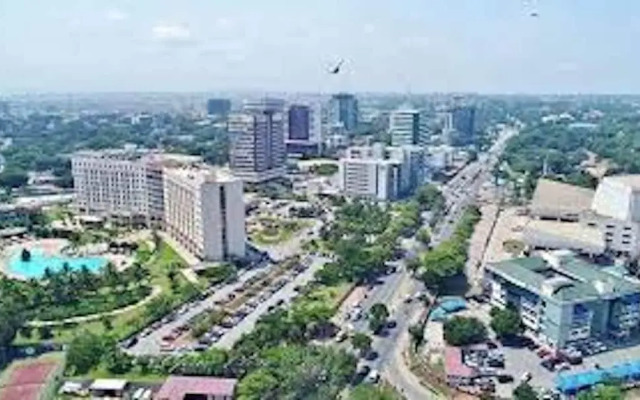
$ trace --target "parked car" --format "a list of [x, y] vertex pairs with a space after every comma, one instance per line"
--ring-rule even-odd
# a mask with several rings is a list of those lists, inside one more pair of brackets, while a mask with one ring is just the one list
[[499, 383], [510, 383], [514, 381], [514, 379], [512, 375], [504, 374], [496, 376]]
[[378, 382], [380, 378], [380, 375], [378, 371], [374, 369], [373, 371], [372, 369], [365, 379], [366, 382], [372, 384], [374, 384]]

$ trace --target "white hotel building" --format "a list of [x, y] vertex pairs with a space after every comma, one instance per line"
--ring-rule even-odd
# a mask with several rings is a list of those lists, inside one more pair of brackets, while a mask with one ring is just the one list
[[191, 253], [203, 260], [224, 260], [230, 257], [242, 258], [245, 254], [246, 233], [245, 228], [245, 210], [243, 198], [243, 183], [225, 171], [212, 169], [192, 168], [169, 168], [164, 170], [165, 231]]
[[245, 247], [245, 219], [242, 183], [223, 173], [200, 167], [201, 158], [127, 147], [123, 149], [77, 152], [72, 157], [72, 172], [75, 190], [75, 206], [79, 214], [95, 216], [120, 224], [130, 224], [165, 229], [169, 235], [200, 259], [208, 261], [222, 260], [232, 256], [243, 257]]

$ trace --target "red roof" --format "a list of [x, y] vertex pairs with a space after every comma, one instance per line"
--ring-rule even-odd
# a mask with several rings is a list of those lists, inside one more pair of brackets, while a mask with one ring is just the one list
[[445, 369], [447, 376], [453, 376], [467, 378], [474, 377], [476, 374], [476, 370], [468, 366], [463, 363], [462, 354], [461, 348], [457, 347], [447, 346], [445, 349]]
[[237, 380], [235, 379], [204, 377], [170, 376], [165, 382], [155, 397], [156, 400], [183, 400], [187, 394], [199, 394], [217, 396], [233, 396]]

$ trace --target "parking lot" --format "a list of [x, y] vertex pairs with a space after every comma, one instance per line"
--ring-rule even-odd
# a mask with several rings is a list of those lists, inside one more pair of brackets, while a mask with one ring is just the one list
[[[554, 380], [559, 373], [572, 374], [601, 367], [605, 368], [631, 361], [640, 360], [640, 341], [629, 343], [620, 348], [616, 348], [610, 343], [603, 343], [597, 340], [593, 340], [574, 346], [580, 352], [582, 360], [579, 364], [572, 365], [566, 357], [554, 357], [546, 348], [536, 345], [531, 341], [526, 341], [518, 345], [503, 346], [496, 342], [504, 355], [504, 369], [501, 373], [509, 374], [514, 378], [513, 382], [496, 384], [496, 395], [505, 398], [509, 398], [513, 390], [525, 376], [530, 377], [529, 383], [533, 386], [546, 390], [551, 390], [555, 388]], [[490, 321], [489, 312], [490, 308], [489, 304], [481, 304], [470, 301], [467, 309], [457, 314], [476, 317], [488, 325]], [[433, 322], [428, 325], [433, 327]]]
[[248, 314], [239, 320], [236, 320], [236, 325], [221, 336], [217, 342], [215, 347], [230, 348], [240, 339], [242, 335], [251, 331], [260, 317], [275, 307], [287, 304], [293, 300], [298, 294], [296, 287], [304, 286], [312, 279], [316, 271], [322, 267], [327, 260], [320, 258], [314, 258], [312, 262], [300, 273], [295, 275], [274, 287], [278, 290], [271, 293], [267, 292], [259, 295], [245, 304], [245, 310], [252, 310]]
[[[199, 312], [195, 313], [188, 311], [183, 314], [187, 319], [181, 318], [180, 323], [169, 323], [147, 337], [143, 331], [141, 342], [145, 342], [145, 348], [152, 348], [154, 353], [175, 353], [204, 350], [212, 346], [230, 348], [246, 333], [250, 332], [260, 317], [276, 307], [285, 305], [298, 295], [297, 289], [308, 283], [327, 260], [320, 257], [308, 256], [299, 262], [293, 263], [290, 268], [268, 271], [257, 271], [236, 284], [225, 286], [214, 293], [207, 303], [212, 303], [206, 308], [198, 307]], [[203, 334], [197, 338], [193, 338], [190, 332], [190, 324], [206, 313], [210, 313], [214, 310], [225, 313], [220, 323], [215, 323]], [[131, 349], [135, 351], [139, 343]], [[153, 344], [148, 343], [153, 340]]]
[[235, 290], [254, 277], [271, 269], [272, 265], [268, 265], [263, 267], [250, 270], [240, 274], [236, 283], [216, 285], [208, 289], [207, 294], [209, 296], [202, 300], [196, 300], [185, 304], [173, 313], [159, 321], [154, 323], [135, 337], [135, 342], [130, 342], [127, 351], [136, 355], [148, 355], [159, 354], [161, 351], [162, 338], [170, 335], [181, 327], [185, 326], [190, 319], [192, 319], [206, 310], [215, 306], [215, 303], [225, 298]]

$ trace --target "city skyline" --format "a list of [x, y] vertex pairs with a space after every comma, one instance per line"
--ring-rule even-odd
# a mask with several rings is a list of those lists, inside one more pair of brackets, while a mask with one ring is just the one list
[[[66, 0], [33, 8], [19, 2], [4, 2], [0, 7], [0, 58], [0, 91], [6, 94], [30, 92], [182, 92], [256, 90], [260, 91], [433, 93], [438, 92], [518, 93], [640, 93], [640, 81], [634, 75], [640, 64], [633, 41], [640, 5], [627, 2], [608, 4], [600, 0], [582, 1], [579, 6], [568, 2], [540, 2], [538, 18], [531, 17], [528, 2], [518, 0], [458, 1], [454, 9], [446, 0], [410, 1], [394, 4], [387, 1], [309, 2], [298, 4], [277, 0], [265, 5], [254, 0], [214, 4], [196, 2], [98, 1], [89, 4], [75, 0]], [[340, 58], [346, 59], [340, 75], [328, 75], [328, 69]]]

